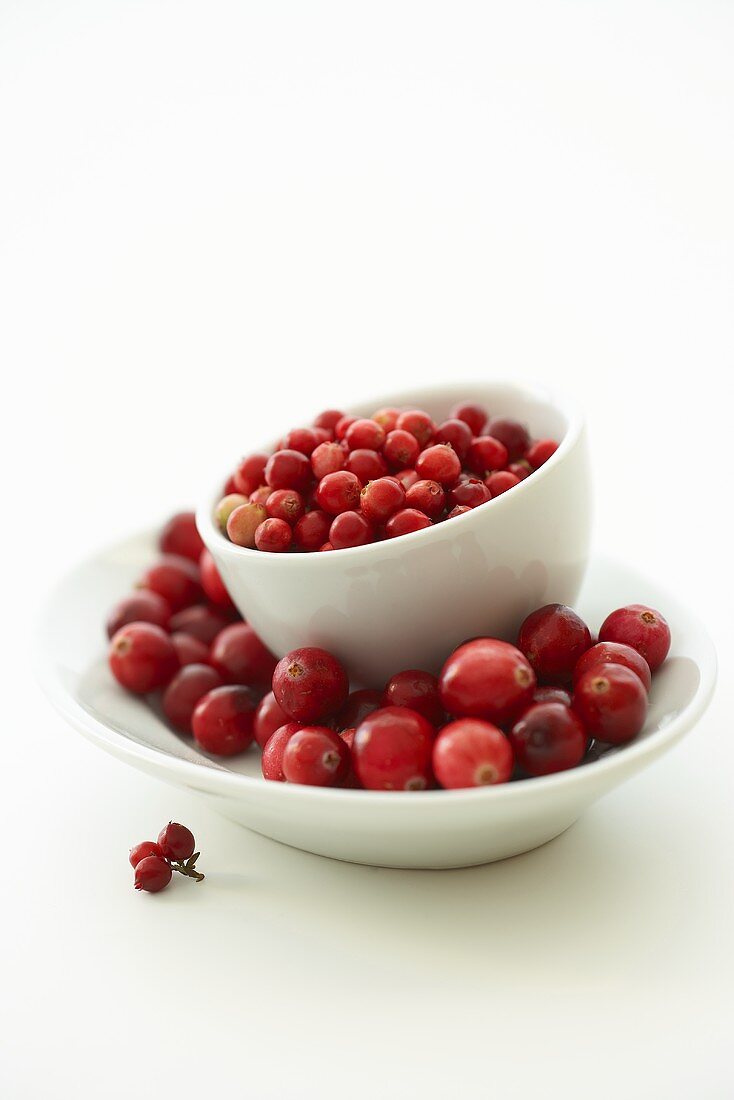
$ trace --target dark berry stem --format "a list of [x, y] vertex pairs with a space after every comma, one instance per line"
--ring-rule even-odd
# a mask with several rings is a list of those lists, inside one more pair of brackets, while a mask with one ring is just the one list
[[174, 861], [170, 864], [172, 869], [187, 877], [193, 878], [197, 882], [203, 881], [206, 876], [195, 869], [195, 864], [199, 856], [200, 852], [195, 852], [185, 861]]

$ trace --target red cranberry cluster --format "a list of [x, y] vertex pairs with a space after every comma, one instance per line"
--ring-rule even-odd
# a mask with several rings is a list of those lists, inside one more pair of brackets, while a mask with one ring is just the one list
[[170, 883], [173, 870], [196, 881], [201, 881], [206, 877], [195, 868], [199, 853], [195, 849], [195, 839], [190, 830], [179, 823], [170, 822], [160, 831], [157, 842], [147, 841], [141, 842], [130, 850], [129, 861], [135, 871], [134, 888], [138, 890], [154, 893], [163, 889]]
[[382, 408], [370, 418], [355, 418], [333, 409], [319, 414], [312, 427], [291, 430], [271, 455], [260, 453], [244, 458], [228, 482], [214, 515], [220, 528], [236, 545], [276, 553], [292, 550], [308, 552], [350, 548], [411, 533], [466, 512], [509, 490], [547, 461], [559, 445], [550, 438], [532, 442], [525, 425], [505, 417], [489, 418], [482, 406], [465, 402], [454, 407], [448, 419], [437, 425], [426, 411], [415, 409]]
[[335, 655], [314, 647], [295, 650], [278, 662], [247, 623], [238, 618], [209, 554], [201, 548], [190, 512], [169, 522], [161, 539], [162, 558], [144, 573], [137, 591], [117, 605], [108, 621], [110, 669], [125, 688], [140, 695], [160, 690], [162, 709], [174, 729], [192, 735], [203, 750], [220, 757], [241, 753], [256, 739], [262, 751], [262, 771], [266, 779], [319, 785], [391, 790], [467, 787], [553, 773], [582, 763], [592, 740], [609, 747], [634, 739], [644, 724], [652, 673], [663, 663], [670, 645], [669, 626], [657, 610], [634, 604], [610, 613], [594, 643], [587, 625], [568, 607], [553, 603], [530, 614], [521, 625], [516, 646], [493, 638], [476, 638], [458, 647], [448, 658], [438, 678], [425, 671], [411, 669], [395, 674], [382, 689], [350, 690], [347, 672]]

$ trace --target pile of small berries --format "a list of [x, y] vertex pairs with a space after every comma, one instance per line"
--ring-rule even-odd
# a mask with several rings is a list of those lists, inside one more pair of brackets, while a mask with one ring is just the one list
[[236, 545], [268, 552], [339, 550], [408, 534], [465, 513], [516, 486], [549, 459], [559, 445], [552, 439], [532, 441], [525, 425], [505, 417], [488, 418], [486, 410], [474, 403], [462, 403], [453, 408], [448, 419], [438, 425], [425, 410], [382, 408], [370, 418], [356, 418], [331, 409], [317, 416], [312, 427], [291, 430], [270, 455], [258, 452], [243, 459], [225, 486], [225, 494], [214, 511], [220, 530]]
[[170, 884], [173, 871], [201, 882], [205, 876], [196, 869], [195, 865], [200, 853], [195, 850], [195, 839], [190, 830], [179, 823], [170, 822], [160, 831], [157, 842], [147, 841], [141, 842], [130, 850], [129, 861], [135, 871], [134, 888], [155, 894]]
[[388, 790], [469, 787], [549, 774], [574, 767], [589, 757], [590, 746], [617, 746], [632, 740], [644, 726], [652, 675], [667, 658], [671, 633], [661, 613], [637, 603], [614, 611], [603, 622], [596, 641], [584, 621], [570, 608], [554, 603], [532, 612], [520, 626], [516, 646], [487, 636], [466, 642], [450, 654], [438, 677], [420, 669], [397, 672], [383, 688], [351, 691], [347, 672], [336, 656], [314, 646], [297, 649], [279, 661], [236, 614], [210, 556], [202, 548], [190, 512], [171, 519], [161, 538], [162, 558], [144, 573], [138, 590], [115, 607], [108, 622], [110, 668], [122, 686], [141, 695], [161, 690], [161, 708], [175, 730], [192, 735], [203, 751], [223, 757], [241, 753], [256, 741], [262, 750], [262, 772], [266, 779], [306, 784]]

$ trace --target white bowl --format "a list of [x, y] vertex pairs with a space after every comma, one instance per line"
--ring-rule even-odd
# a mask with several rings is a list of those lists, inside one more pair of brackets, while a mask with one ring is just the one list
[[[513, 640], [518, 624], [533, 609], [548, 602], [575, 603], [588, 559], [592, 510], [588, 453], [582, 417], [566, 399], [524, 386], [474, 383], [385, 395], [348, 411], [365, 416], [384, 406], [420, 407], [442, 420], [456, 401], [471, 399], [480, 402], [494, 415], [514, 417], [527, 424], [534, 438], [550, 437], [561, 441], [558, 450], [542, 468], [509, 492], [464, 515], [413, 534], [362, 547], [326, 553], [265, 553], [236, 546], [219, 532], [212, 515], [222, 487], [203, 502], [196, 515], [199, 529], [239, 610], [278, 657], [303, 644], [320, 646], [341, 656], [356, 683], [380, 687], [394, 672], [413, 667], [436, 672], [448, 652], [463, 640], [484, 633]], [[266, 449], [253, 441], [250, 451]]]
[[114, 547], [78, 567], [56, 588], [45, 608], [39, 630], [37, 660], [39, 678], [52, 702], [72, 725], [99, 746], [128, 763], [171, 784], [202, 792], [222, 814], [274, 839], [314, 853], [354, 862], [393, 867], [430, 868], [467, 866], [511, 856], [543, 844], [568, 828], [591, 803], [662, 755], [692, 727], [709, 702], [716, 678], [716, 656], [704, 628], [673, 594], [626, 566], [601, 558], [593, 559], [576, 607], [595, 630], [610, 609], [635, 601], [661, 608], [672, 626], [673, 641], [670, 659], [654, 677], [647, 723], [635, 742], [570, 771], [549, 777], [472, 790], [395, 793], [327, 789], [267, 782], [260, 775], [260, 752], [254, 748], [235, 760], [218, 762], [198, 752], [191, 740], [173, 733], [145, 700], [126, 694], [114, 681], [107, 666], [103, 621], [110, 606], [129, 590], [156, 552], [155, 535], [150, 532]]

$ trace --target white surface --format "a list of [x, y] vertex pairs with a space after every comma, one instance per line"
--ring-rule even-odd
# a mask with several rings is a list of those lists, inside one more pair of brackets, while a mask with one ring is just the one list
[[[550, 602], [573, 604], [580, 591], [589, 552], [593, 514], [589, 452], [583, 417], [570, 398], [531, 387], [475, 383], [471, 398], [527, 424], [534, 438], [555, 438], [561, 445], [540, 470], [486, 507], [404, 537], [340, 551], [335, 559], [323, 554], [266, 554], [232, 544], [220, 531], [213, 514], [224, 479], [198, 503], [197, 525], [239, 610], [279, 658], [302, 645], [315, 645], [341, 655], [356, 687], [383, 686], [398, 668], [419, 668], [438, 674], [449, 652], [469, 638], [486, 634], [514, 641], [518, 624], [534, 609]], [[364, 405], [346, 410], [357, 415], [370, 415], [382, 407], [422, 408], [440, 423], [458, 402], [466, 399], [467, 384], [455, 381], [447, 386], [375, 393]]]
[[168, 726], [147, 700], [122, 691], [111, 676], [101, 642], [96, 607], [111, 606], [135, 584], [155, 553], [155, 534], [135, 535], [80, 565], [59, 583], [43, 610], [34, 655], [41, 684], [55, 707], [69, 723], [101, 748], [142, 771], [205, 796], [225, 816], [278, 841], [315, 854], [380, 867], [431, 869], [473, 866], [529, 852], [563, 833], [599, 798], [658, 759], [695, 725], [710, 701], [716, 678], [716, 657], [701, 622], [676, 597], [630, 566], [596, 557], [591, 564], [576, 608], [596, 633], [611, 607], [623, 606], [633, 598], [654, 608], [664, 607], [675, 632], [669, 655], [654, 679], [645, 726], [633, 743], [603, 754], [603, 758], [557, 775], [474, 790], [409, 793], [341, 790], [268, 782], [262, 778], [258, 747], [234, 759], [213, 759]]
[[[1, 442], [6, 533], [3, 626], [1, 1092], [14, 1100], [148, 1096], [281, 1098], [498, 1096], [719, 1098], [731, 1096], [733, 867], [732, 613], [730, 502], [734, 268], [734, 10], [724, 3], [284, 4], [3, 0], [0, 24], [0, 342], [7, 397]], [[37, 592], [90, 551], [195, 500], [252, 436], [267, 438], [317, 404], [356, 400], [379, 389], [488, 372], [524, 374], [575, 391], [588, 410], [597, 490], [596, 545], [656, 572], [709, 621], [722, 664], [720, 691], [697, 733], [657, 766], [606, 798], [560, 840], [529, 856], [473, 871], [408, 873], [344, 866], [274, 845], [207, 812], [198, 801], [109, 760], [64, 727], [32, 686], [26, 656]], [[208, 880], [142, 899], [131, 890], [126, 850], [173, 816], [198, 834]]]

